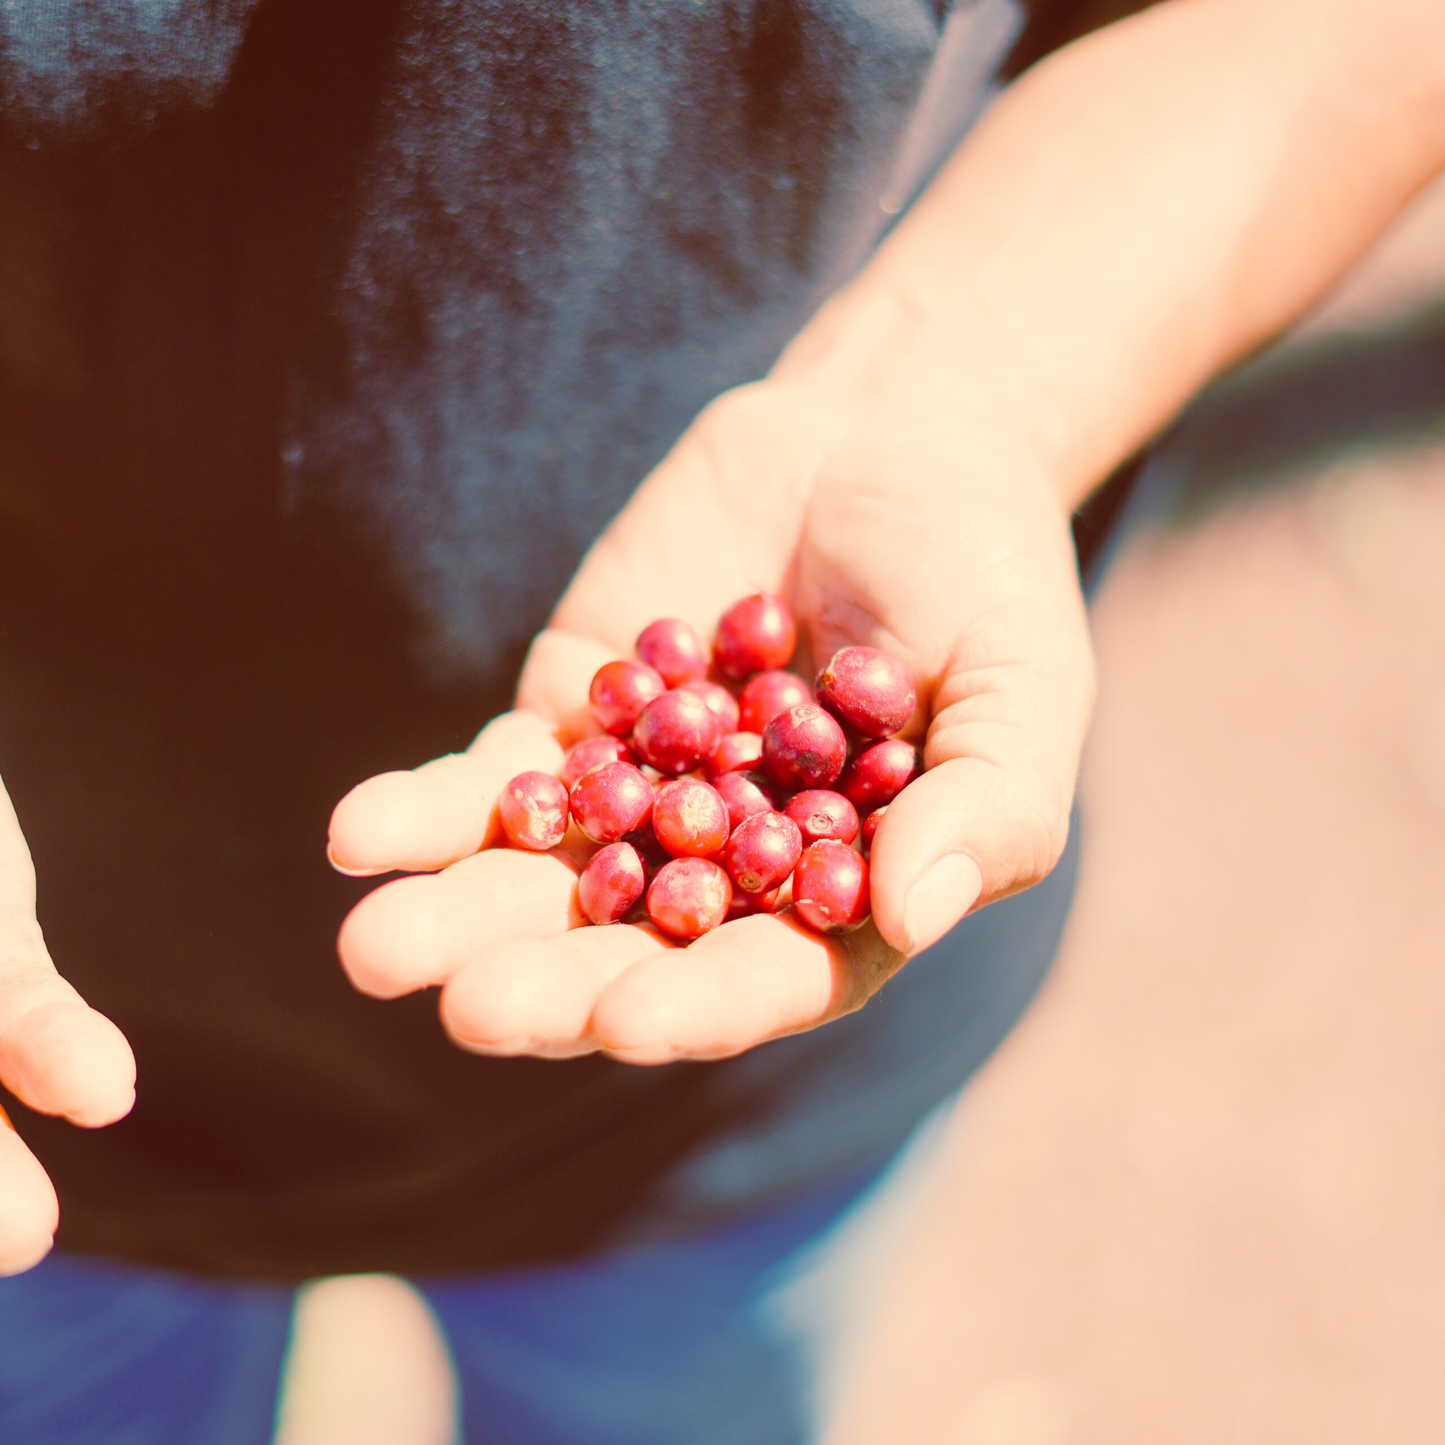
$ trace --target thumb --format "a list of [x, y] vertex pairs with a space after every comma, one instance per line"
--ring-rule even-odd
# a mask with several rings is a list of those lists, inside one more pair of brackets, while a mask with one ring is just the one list
[[59, 1220], [58, 1202], [53, 1187], [44, 1170], [0, 1109], [0, 1276], [14, 1275], [30, 1268], [49, 1252]]
[[911, 956], [935, 943], [970, 910], [1029, 887], [1047, 875], [1062, 854], [1067, 838], [1079, 757], [1094, 696], [1093, 662], [1081, 602], [1045, 618], [1021, 616], [1011, 630], [1045, 645], [1030, 662], [952, 671], [939, 689], [925, 750], [925, 771], [890, 804], [873, 842], [871, 868], [873, 914], [880, 932], [890, 944]]

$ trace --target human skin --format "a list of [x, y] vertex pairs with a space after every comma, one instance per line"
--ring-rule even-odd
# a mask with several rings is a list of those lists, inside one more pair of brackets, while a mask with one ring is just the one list
[[[393, 881], [358, 904], [341, 931], [341, 959], [358, 987], [383, 997], [442, 983], [442, 1021], [464, 1046], [493, 1053], [598, 1049], [638, 1062], [725, 1056], [847, 1013], [970, 909], [1037, 882], [1060, 856], [1093, 689], [1092, 660], [1066, 523], [1071, 510], [1101, 477], [1154, 433], [1208, 377], [1280, 328], [1321, 294], [1445, 160], [1445, 9], [1423, 0], [1174, 0], [1078, 43], [1037, 67], [998, 103], [868, 265], [802, 331], [764, 382], [724, 395], [701, 415], [591, 551], [528, 658], [517, 699], [540, 733], [576, 728], [589, 675], [655, 615], [684, 616], [706, 635], [733, 598], [758, 589], [780, 592], [796, 610], [816, 663], [847, 643], [878, 645], [902, 658], [920, 683], [928, 771], [892, 804], [873, 845], [873, 923], [842, 940], [822, 940], [782, 915], [728, 923], [674, 959], [646, 932], [622, 941], [523, 923], [515, 906], [447, 906], [447, 877]], [[436, 773], [365, 782], [341, 803], [332, 822], [333, 857], [352, 872], [488, 868], [480, 827], [458, 827]], [[493, 745], [485, 731], [468, 755], [445, 764], [458, 778], [485, 764]], [[664, 545], [683, 532], [716, 539], [703, 557]], [[539, 1022], [572, 993], [565, 1037]]]
[[[966, 912], [1042, 878], [1060, 854], [1093, 690], [1093, 667], [1066, 519], [1106, 472], [1162, 426], [1206, 379], [1298, 315], [1346, 268], [1445, 160], [1445, 9], [1434, 0], [1169, 0], [1045, 60], [1002, 97], [866, 267], [803, 329], [764, 381], [724, 395], [701, 414], [592, 549], [529, 655], [513, 712], [489, 725], [467, 752], [362, 782], [335, 809], [330, 856], [346, 873], [423, 872], [376, 889], [346, 919], [339, 942], [343, 965], [361, 990], [385, 998], [441, 983], [443, 1023], [468, 1049], [561, 1057], [601, 1049], [636, 1062], [725, 1056], [851, 1011]], [[560, 767], [562, 744], [587, 731], [587, 684], [657, 616], [683, 617], [707, 637], [735, 599], [761, 590], [789, 600], [817, 666], [844, 644], [878, 645], [903, 659], [919, 682], [927, 773], [892, 805], [872, 847], [873, 922], [840, 939], [820, 939], [782, 914], [730, 921], [677, 955], [645, 927], [579, 928], [572, 862], [494, 849], [496, 792], [518, 771]], [[7, 802], [0, 828], [0, 1081], [32, 1106], [92, 1126], [123, 1116], [133, 1099], [134, 1061], [120, 1034], [56, 975], [34, 920], [34, 871]], [[0, 1127], [0, 1268], [22, 1268], [44, 1252], [57, 1221], [54, 1191], [16, 1134]], [[709, 537], [704, 553], [667, 544], [680, 534]]]

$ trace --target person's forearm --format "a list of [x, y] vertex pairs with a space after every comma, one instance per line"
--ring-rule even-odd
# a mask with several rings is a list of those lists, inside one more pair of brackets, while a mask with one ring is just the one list
[[1445, 163], [1445, 7], [1436, 0], [1172, 0], [1069, 47], [1028, 73], [1001, 99], [863, 271], [801, 332], [773, 374], [857, 396], [866, 409], [952, 424], [1043, 469], [1069, 507], [1168, 420], [1206, 379], [1297, 316], [1368, 246], [1411, 195]]

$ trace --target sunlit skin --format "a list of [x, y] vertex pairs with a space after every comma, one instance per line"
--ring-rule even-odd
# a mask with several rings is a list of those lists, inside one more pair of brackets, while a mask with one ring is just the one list
[[[365, 781], [338, 804], [330, 830], [330, 859], [346, 873], [413, 872], [364, 898], [341, 927], [341, 960], [358, 988], [384, 998], [441, 983], [443, 1024], [467, 1049], [557, 1057], [602, 1049], [634, 1062], [727, 1055], [847, 1013], [968, 910], [1041, 878], [1061, 851], [1093, 689], [1092, 659], [1067, 530], [1068, 511], [1221, 368], [1268, 337], [1317, 299], [1445, 160], [1445, 8], [1435, 0], [1168, 0], [1051, 57], [1008, 91], [859, 274], [807, 324], [764, 381], [721, 398], [692, 425], [594, 547], [529, 654], [515, 712], [489, 725], [466, 753]], [[761, 590], [783, 596], [798, 617], [806, 671], [849, 643], [877, 646], [903, 661], [919, 685], [914, 731], [929, 770], [890, 805], [871, 847], [872, 920], [853, 933], [825, 940], [783, 914], [735, 918], [681, 951], [644, 926], [587, 927], [576, 905], [577, 859], [495, 847], [497, 791], [519, 771], [558, 771], [565, 745], [591, 729], [587, 687], [602, 662], [628, 656], [643, 626], [658, 617], [682, 618], [706, 638], [735, 599]], [[94, 1126], [122, 1117], [133, 1100], [134, 1061], [121, 1035], [57, 976], [34, 921], [34, 873], [8, 805], [0, 827], [0, 1081], [32, 1106]], [[0, 1268], [23, 1268], [46, 1250], [57, 1219], [54, 1191], [17, 1135], [0, 1126]]]

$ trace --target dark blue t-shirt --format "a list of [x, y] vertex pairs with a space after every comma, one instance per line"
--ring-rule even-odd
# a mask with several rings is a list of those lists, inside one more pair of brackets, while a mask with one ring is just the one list
[[1025, 1003], [1053, 952], [1068, 898], [1073, 857], [1043, 889], [989, 910], [910, 967], [858, 1016], [723, 1064], [634, 1069], [598, 1057], [562, 1063], [468, 1057], [444, 1041], [430, 994], [384, 1004], [352, 992], [333, 959], [337, 923], [365, 886], [334, 876], [322, 853], [330, 807], [359, 778], [460, 748], [509, 700], [520, 658], [587, 546], [706, 400], [760, 374], [827, 293], [855, 267], [983, 103], [1022, 20], [1012, 0], [680, 0], [602, 6], [568, 0], [16, 0], [0, 13], [0, 762], [37, 860], [41, 920], [60, 969], [131, 1037], [141, 1069], [135, 1113], [115, 1128], [89, 1134], [15, 1108], [18, 1125], [54, 1173], [63, 1203], [62, 1246], [217, 1273], [279, 1277], [357, 1270], [458, 1271], [560, 1257], [618, 1238], [694, 1227], [875, 1165], [985, 1057]]

